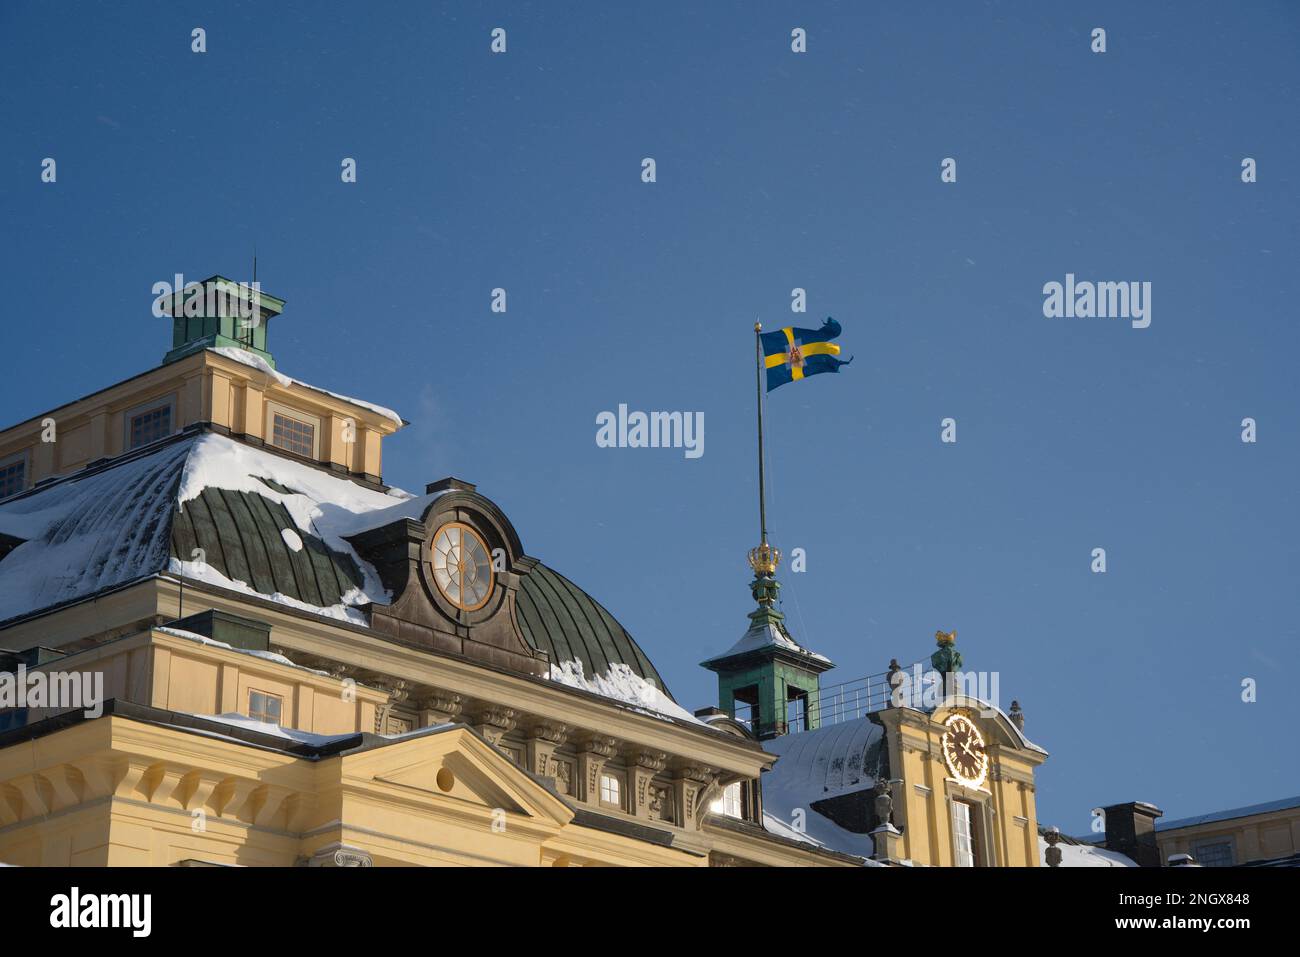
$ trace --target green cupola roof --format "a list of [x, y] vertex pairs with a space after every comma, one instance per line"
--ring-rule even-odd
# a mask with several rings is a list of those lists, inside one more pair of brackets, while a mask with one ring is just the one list
[[[701, 666], [718, 674], [719, 707], [734, 718], [744, 719], [738, 712], [748, 712], [751, 729], [761, 739], [783, 734], [795, 723], [808, 730], [818, 726], [819, 708], [819, 675], [835, 666], [830, 659], [802, 647], [790, 635], [785, 625], [783, 613], [775, 607], [781, 585], [774, 576], [781, 557], [779, 551], [765, 542], [750, 552], [749, 561], [755, 576], [749, 587], [757, 606], [749, 615], [750, 626], [738, 641], [723, 654], [707, 659]], [[797, 712], [792, 719], [791, 708]]]
[[162, 362], [169, 363], [206, 348], [232, 347], [242, 349], [261, 357], [274, 369], [275, 363], [266, 343], [269, 320], [280, 315], [285, 302], [260, 290], [258, 282], [238, 283], [223, 276], [215, 275], [200, 282], [184, 284], [169, 295], [160, 296], [157, 302], [160, 312], [173, 318], [173, 346]]

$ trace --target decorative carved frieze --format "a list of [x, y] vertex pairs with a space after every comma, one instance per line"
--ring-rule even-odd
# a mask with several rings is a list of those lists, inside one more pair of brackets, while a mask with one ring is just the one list
[[674, 806], [672, 791], [668, 785], [658, 784], [651, 782], [650, 789], [649, 808], [652, 816], [657, 819], [671, 823], [675, 821]]
[[373, 867], [373, 861], [370, 854], [362, 849], [346, 845], [336, 844], [316, 852], [305, 864], [309, 867]]
[[543, 777], [553, 777], [555, 773], [555, 750], [566, 739], [568, 729], [565, 724], [553, 722], [539, 722], [533, 726], [528, 742], [528, 766], [533, 773]]
[[562, 794], [569, 796], [574, 796], [574, 764], [571, 760], [557, 757], [554, 761], [554, 777], [557, 791]]
[[695, 782], [699, 784], [707, 784], [716, 772], [708, 766], [697, 764], [685, 764], [678, 768], [677, 777], [681, 779]]
[[663, 770], [667, 763], [667, 753], [643, 749], [637, 749], [628, 753], [630, 762], [642, 769], [652, 772], [657, 772]]
[[627, 752], [628, 770], [633, 801], [632, 813], [637, 817], [655, 819], [657, 815], [652, 808], [652, 782], [656, 773], [663, 770], [667, 764], [667, 754], [661, 751], [639, 748], [633, 748]]
[[390, 718], [396, 705], [406, 700], [410, 695], [410, 690], [405, 679], [381, 680], [376, 683], [379, 688], [388, 692], [388, 699], [383, 705], [376, 709], [376, 733], [385, 734], [389, 733]]
[[423, 699], [421, 703], [422, 710], [428, 713], [428, 717], [432, 719], [429, 723], [443, 723], [452, 721], [461, 714], [464, 708], [464, 703], [461, 695], [453, 692], [435, 691]]
[[564, 743], [568, 734], [568, 728], [565, 724], [553, 722], [539, 722], [533, 726], [532, 732], [534, 737], [540, 740], [556, 746]]
[[494, 745], [499, 745], [502, 736], [515, 728], [517, 721], [516, 713], [513, 709], [495, 705], [490, 705], [480, 708], [474, 715], [473, 727], [485, 738]]
[[616, 753], [617, 739], [602, 735], [589, 735], [580, 742], [579, 749], [584, 752], [588, 752], [604, 759], [609, 759]]

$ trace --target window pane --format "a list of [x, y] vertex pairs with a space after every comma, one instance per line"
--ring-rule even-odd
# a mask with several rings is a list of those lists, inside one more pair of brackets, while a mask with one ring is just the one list
[[973, 846], [971, 838], [971, 825], [970, 806], [955, 800], [952, 804], [952, 813], [955, 855], [955, 865], [963, 867], [974, 867], [974, 862]]
[[620, 783], [618, 778], [608, 775], [602, 775], [601, 780], [601, 789], [600, 798], [602, 802], [609, 804], [621, 806], [620, 793]]
[[302, 456], [310, 458], [314, 457], [314, 425], [277, 413], [273, 417], [272, 444], [278, 447]]
[[133, 449], [164, 437], [171, 433], [171, 409], [169, 404], [136, 415], [131, 418], [129, 447]]
[[1191, 848], [1196, 862], [1207, 867], [1222, 867], [1233, 866], [1233, 852], [1231, 842], [1222, 841], [1195, 845]]
[[741, 782], [734, 782], [723, 789], [721, 795], [710, 804], [710, 812], [738, 819], [742, 819], [742, 803]]
[[0, 499], [24, 490], [25, 482], [25, 461], [18, 461], [0, 467]]
[[249, 691], [249, 716], [255, 720], [280, 725], [282, 716], [282, 701], [280, 697], [256, 691]]

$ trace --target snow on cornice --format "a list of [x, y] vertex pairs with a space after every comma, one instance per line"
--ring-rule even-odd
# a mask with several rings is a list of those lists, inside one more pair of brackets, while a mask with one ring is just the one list
[[230, 346], [208, 347], [208, 350], [236, 362], [258, 369], [284, 387], [297, 385], [371, 411], [382, 417], [390, 420], [398, 429], [406, 424], [400, 415], [393, 410], [379, 405], [324, 389], [280, 373], [261, 357], [246, 350]]
[[549, 677], [554, 682], [600, 695], [644, 713], [650, 713], [704, 726], [703, 722], [677, 704], [652, 683], [636, 674], [628, 664], [622, 662], [612, 663], [606, 674], [585, 676], [582, 661], [571, 660], [552, 664]]

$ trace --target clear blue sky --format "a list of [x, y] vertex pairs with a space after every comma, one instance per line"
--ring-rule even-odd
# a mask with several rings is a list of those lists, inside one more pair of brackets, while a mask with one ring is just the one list
[[[178, 272], [246, 279], [255, 243], [263, 289], [289, 301], [270, 338], [282, 371], [399, 409], [413, 424], [386, 445], [386, 480], [413, 490], [449, 473], [474, 481], [512, 516], [527, 548], [598, 596], [649, 650], [679, 701], [692, 708], [715, 703], [714, 677], [696, 665], [738, 639], [751, 606], [744, 554], [757, 540], [752, 326], [840, 320], [849, 369], [785, 387], [770, 396], [771, 530], [778, 546], [807, 550], [807, 573], [782, 572], [791, 631], [840, 665], [825, 680], [846, 680], [930, 653], [936, 628], [957, 629], [968, 667], [1000, 671], [1003, 702], [1022, 701], [1029, 735], [1053, 752], [1039, 776], [1040, 819], [1081, 833], [1095, 804], [1142, 798], [1178, 816], [1300, 793], [1294, 734], [1298, 545], [1297, 301], [1300, 11], [1293, 3], [900, 4], [105, 3], [0, 5], [0, 218], [8, 335], [0, 407], [12, 423], [157, 364], [171, 333], [150, 311], [152, 284]], [[1152, 324], [1044, 318], [1042, 285], [1066, 276], [1152, 282]], [[595, 447], [596, 414], [618, 407], [704, 412], [705, 454]], [[791, 316], [791, 288], [808, 289], [809, 314]], [[790, 52], [791, 28], [807, 28], [809, 53]], [[508, 53], [489, 53], [489, 31], [508, 30]], [[1244, 416], [1258, 419], [1258, 444], [1239, 441]], [[943, 417], [958, 420], [958, 443], [938, 441]], [[957, 158], [958, 183], [940, 183], [942, 158]], [[507, 288], [508, 313], [489, 311], [491, 289]], [[1242, 678], [1258, 679], [1258, 703], [1240, 702]], [[1090, 573], [1092, 548], [1107, 549], [1108, 573]], [[358, 160], [358, 183], [340, 182], [342, 158]], [[1089, 32], [1107, 29], [1108, 53], [1091, 53]], [[192, 28], [206, 28], [208, 53], [190, 52]], [[57, 184], [39, 182], [45, 156], [57, 159]], [[1245, 156], [1258, 160], [1258, 183], [1240, 182]], [[658, 183], [640, 182], [645, 156], [656, 158]]]

